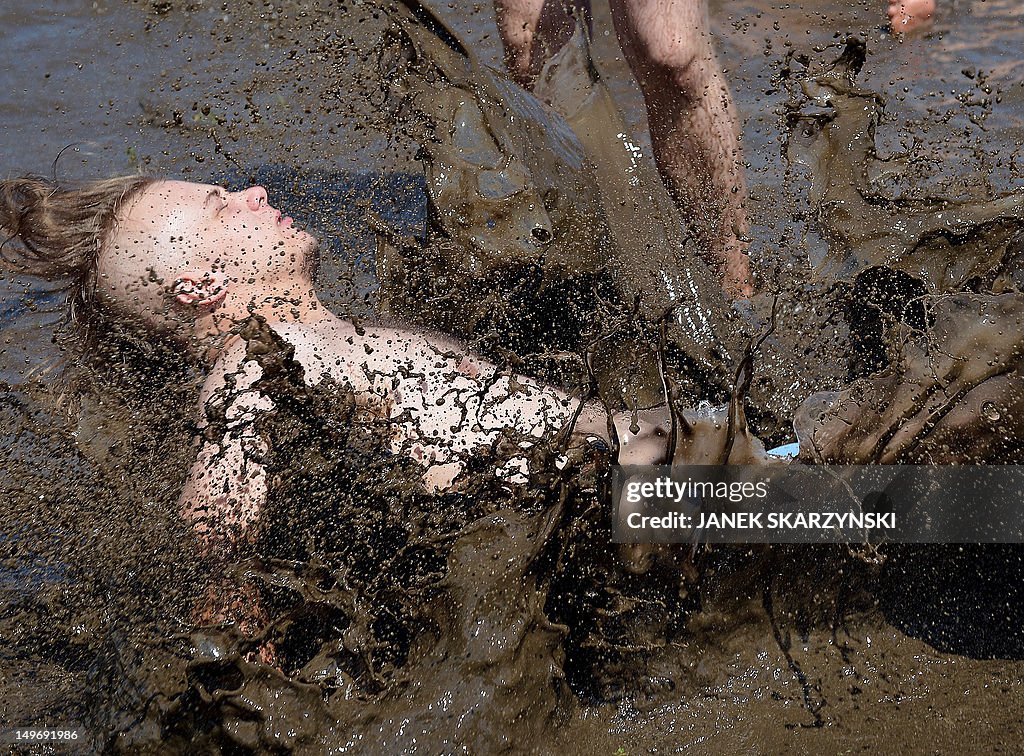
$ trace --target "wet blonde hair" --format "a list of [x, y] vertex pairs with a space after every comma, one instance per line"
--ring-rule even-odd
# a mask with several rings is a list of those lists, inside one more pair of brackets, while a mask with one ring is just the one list
[[34, 175], [0, 182], [0, 228], [3, 232], [3, 240], [0, 244], [0, 256], [6, 264], [20, 271], [54, 281], [60, 281], [68, 292], [67, 320], [73, 324], [87, 324], [96, 305], [97, 267], [101, 250], [113, 234], [121, 209], [136, 195], [156, 180], [139, 174], [68, 186]]
[[[127, 363], [126, 355], [151, 353], [158, 345], [141, 323], [131, 323], [117, 313], [108, 312], [97, 296], [98, 266], [101, 252], [117, 230], [118, 219], [130, 201], [158, 179], [135, 175], [77, 184], [63, 184], [33, 175], [0, 181], [0, 260], [5, 268], [47, 279], [68, 293], [63, 321], [54, 336], [63, 353], [63, 368], [56, 403], [73, 415], [83, 393], [96, 393], [96, 381], [122, 383], [117, 377], [99, 375], [109, 365]], [[56, 365], [39, 365], [31, 374], [40, 379]]]

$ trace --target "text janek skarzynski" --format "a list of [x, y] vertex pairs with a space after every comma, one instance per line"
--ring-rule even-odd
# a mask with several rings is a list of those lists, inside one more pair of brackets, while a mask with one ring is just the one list
[[637, 512], [628, 513], [625, 524], [632, 529], [748, 529], [759, 530], [824, 529], [831, 530], [896, 528], [896, 515], [892, 512], [832, 512], [700, 512], [693, 517], [679, 512], [671, 512], [658, 516], [643, 515]]

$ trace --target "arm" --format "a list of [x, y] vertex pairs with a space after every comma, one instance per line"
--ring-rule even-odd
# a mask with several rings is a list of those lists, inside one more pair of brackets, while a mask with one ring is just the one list
[[[462, 346], [450, 340], [391, 329], [358, 332], [350, 326], [333, 332], [296, 332], [290, 336], [308, 380], [324, 375], [349, 382], [354, 391], [370, 395], [388, 407], [394, 432], [392, 451], [411, 456], [425, 465], [424, 480], [433, 489], [449, 488], [461, 471], [463, 455], [481, 446], [490, 447], [508, 430], [522, 444], [554, 434], [578, 416], [574, 436], [612, 439], [607, 413], [596, 402], [582, 405], [579, 399], [533, 380], [503, 372], [488, 362], [466, 354]], [[255, 591], [241, 590], [223, 575], [222, 568], [254, 540], [267, 495], [267, 475], [262, 461], [268, 450], [253, 425], [259, 414], [273, 409], [273, 403], [256, 388], [261, 371], [255, 362], [245, 362], [245, 343], [237, 342], [217, 363], [203, 388], [200, 406], [200, 448], [179, 501], [182, 517], [193, 525], [215, 573], [208, 595], [195, 614], [200, 622], [236, 620], [244, 630], [261, 619]], [[614, 417], [615, 434], [621, 445], [620, 462], [635, 464], [664, 462], [671, 422], [667, 409]], [[338, 373], [327, 370], [338, 365]]]
[[253, 423], [258, 413], [272, 408], [269, 400], [252, 388], [259, 375], [259, 368], [252, 362], [243, 362], [245, 345], [239, 341], [215, 365], [202, 389], [199, 406], [199, 450], [179, 499], [179, 509], [184, 520], [194, 526], [202, 553], [209, 563], [212, 574], [206, 596], [196, 608], [195, 619], [203, 623], [236, 620], [243, 631], [251, 632], [262, 617], [255, 590], [249, 585], [240, 590], [224, 574], [224, 568], [253, 540], [267, 492], [266, 474], [261, 460], [268, 449], [256, 433]]
[[[595, 402], [582, 403], [578, 398], [529, 378], [505, 372], [482, 359], [466, 354], [461, 345], [442, 337], [429, 337], [404, 331], [383, 329], [365, 334], [370, 351], [363, 356], [359, 368], [369, 389], [383, 395], [391, 405], [391, 415], [399, 432], [393, 450], [412, 456], [427, 467], [426, 480], [435, 489], [449, 486], [461, 470], [460, 459], [475, 448], [491, 445], [508, 429], [522, 442], [554, 435], [575, 419], [573, 436], [579, 439], [596, 436], [610, 443], [613, 435], [605, 409]], [[666, 407], [632, 414], [622, 413], [613, 416], [614, 434], [620, 446], [618, 460], [624, 464], [653, 464], [666, 461], [668, 440], [671, 430], [671, 415]]]

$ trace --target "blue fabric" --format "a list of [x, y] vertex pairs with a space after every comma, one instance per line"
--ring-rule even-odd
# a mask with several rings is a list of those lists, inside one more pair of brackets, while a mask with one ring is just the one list
[[776, 447], [767, 451], [770, 456], [793, 458], [799, 454], [799, 442], [794, 442]]

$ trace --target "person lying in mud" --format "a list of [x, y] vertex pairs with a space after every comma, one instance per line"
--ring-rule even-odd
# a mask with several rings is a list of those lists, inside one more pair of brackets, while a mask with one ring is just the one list
[[[574, 442], [618, 443], [620, 460], [640, 464], [666, 461], [670, 420], [665, 410], [609, 418], [604, 409], [522, 376], [510, 375], [466, 352], [455, 340], [389, 327], [363, 327], [333, 314], [319, 301], [314, 280], [318, 241], [269, 204], [266, 191], [257, 185], [235, 193], [218, 186], [131, 176], [68, 189], [43, 179], [27, 178], [0, 182], [0, 221], [5, 231], [4, 257], [20, 269], [48, 277], [62, 276], [72, 279], [72, 318], [91, 308], [102, 308], [179, 344], [181, 358], [194, 358], [207, 368], [197, 411], [202, 440], [179, 502], [183, 517], [192, 523], [208, 550], [226, 555], [255, 534], [269, 482], [259, 460], [264, 442], [252, 431], [252, 417], [274, 409], [271, 400], [254, 388], [261, 371], [239, 329], [257, 317], [289, 344], [309, 386], [328, 381], [351, 390], [366, 409], [388, 419], [391, 451], [418, 460], [428, 489], [457, 487], [465, 453], [493, 445], [510, 430], [525, 444], [571, 428]], [[223, 436], [208, 432], [213, 399], [217, 402]]]
[[[195, 412], [203, 434], [178, 505], [208, 549], [224, 557], [256, 535], [269, 481], [259, 460], [263, 443], [250, 418], [273, 409], [271, 400], [254, 387], [261, 378], [256, 343], [243, 337], [256, 315], [292, 347], [306, 385], [334, 384], [350, 388], [369, 411], [387, 419], [390, 451], [419, 461], [425, 484], [437, 490], [458, 486], [465, 452], [490, 449], [513, 433], [518, 444], [544, 440], [574, 424], [571, 442], [619, 443], [619, 463], [756, 463], [764, 458], [763, 446], [746, 429], [740, 400], [729, 405], [728, 418], [676, 411], [675, 447], [669, 449], [673, 423], [666, 408], [610, 418], [604, 409], [527, 378], [507, 374], [470, 354], [453, 340], [387, 327], [364, 327], [334, 315], [319, 301], [313, 277], [318, 242], [270, 205], [262, 187], [231, 193], [218, 186], [128, 177], [68, 189], [39, 178], [0, 182], [0, 226], [4, 228], [3, 258], [23, 271], [70, 280], [70, 316], [85, 324], [91, 311], [101, 310], [137, 324], [175, 345], [175, 356], [205, 365], [206, 377]], [[1020, 422], [1019, 351], [1004, 346], [1020, 329], [1020, 296], [1006, 294], [975, 303], [947, 297], [935, 302], [936, 326], [921, 339], [937, 339], [952, 365], [947, 372], [911, 351], [892, 374], [851, 386], [820, 411], [805, 410], [796, 422], [802, 459], [833, 463], [913, 463], [972, 459], [985, 438], [998, 445], [986, 459], [1013, 459], [1019, 434], [1007, 430]], [[1004, 338], [981, 341], [978, 333], [989, 333], [996, 301]], [[863, 407], [878, 408], [878, 417], [865, 415]], [[976, 369], [961, 369], [965, 356]]]

